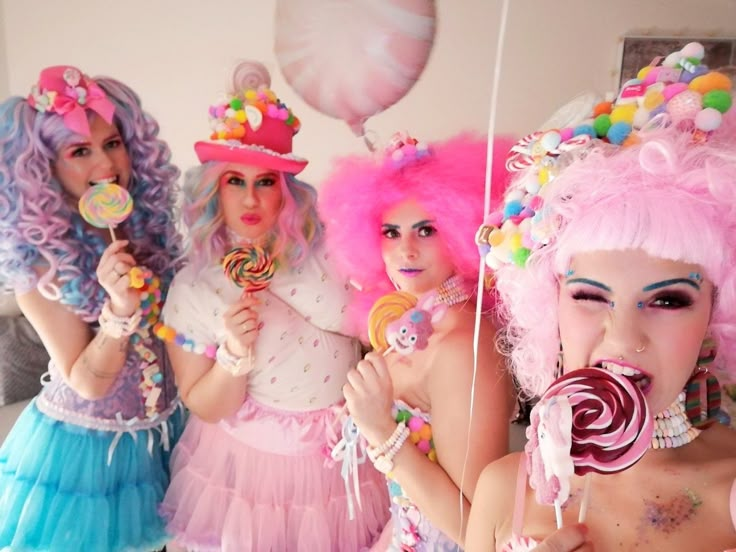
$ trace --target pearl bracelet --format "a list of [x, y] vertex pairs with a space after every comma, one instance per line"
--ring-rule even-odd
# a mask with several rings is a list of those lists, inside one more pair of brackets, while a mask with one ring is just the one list
[[114, 314], [111, 310], [109, 299], [105, 299], [98, 321], [101, 331], [113, 338], [120, 339], [124, 337], [128, 337], [137, 331], [141, 321], [142, 315], [140, 307], [129, 317], [121, 317]]
[[229, 373], [235, 377], [245, 375], [253, 369], [252, 363], [249, 363], [247, 357], [239, 357], [232, 354], [225, 343], [222, 343], [217, 349], [215, 357], [217, 363]]
[[369, 447], [366, 451], [375, 468], [381, 473], [386, 474], [392, 471], [394, 466], [393, 459], [411, 434], [409, 429], [402, 421], [388, 440], [380, 446], [375, 448]]

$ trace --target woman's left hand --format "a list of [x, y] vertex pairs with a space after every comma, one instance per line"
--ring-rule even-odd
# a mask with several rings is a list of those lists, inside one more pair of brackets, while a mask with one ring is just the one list
[[343, 387], [343, 391], [349, 412], [356, 424], [371, 446], [378, 446], [385, 442], [391, 435], [396, 427], [396, 422], [392, 419], [391, 411], [393, 404], [393, 385], [385, 358], [378, 353], [370, 352], [347, 375], [348, 382]]

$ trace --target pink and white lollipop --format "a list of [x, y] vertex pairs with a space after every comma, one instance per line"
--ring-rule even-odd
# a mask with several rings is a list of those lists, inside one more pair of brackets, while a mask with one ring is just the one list
[[[634, 465], [648, 450], [654, 427], [647, 402], [638, 387], [625, 376], [596, 368], [583, 368], [562, 376], [549, 387], [532, 411], [531, 424], [527, 431], [528, 442], [525, 448], [531, 487], [536, 491], [537, 501], [542, 504], [555, 504], [558, 515], [558, 526], [562, 525], [560, 507], [569, 497], [570, 479], [573, 474], [584, 475], [594, 472], [605, 474], [620, 472]], [[584, 509], [587, 505], [588, 481], [586, 481], [586, 491], [581, 508], [581, 517], [584, 518]]]

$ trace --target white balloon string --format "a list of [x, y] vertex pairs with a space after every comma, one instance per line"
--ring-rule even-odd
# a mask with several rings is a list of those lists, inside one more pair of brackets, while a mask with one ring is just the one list
[[[490, 211], [492, 180], [494, 142], [499, 86], [509, 7], [509, 0], [503, 0], [497, 41], [490, 106], [485, 181], [484, 212], [484, 218]], [[462, 533], [464, 522], [464, 495], [463, 491], [471, 443], [473, 415], [475, 400], [478, 363], [478, 354], [485, 276], [485, 261], [481, 257], [479, 265], [473, 346], [473, 370], [470, 395], [469, 410], [469, 423], [466, 444], [466, 448], [460, 484], [459, 500], [460, 514], [460, 529]]]

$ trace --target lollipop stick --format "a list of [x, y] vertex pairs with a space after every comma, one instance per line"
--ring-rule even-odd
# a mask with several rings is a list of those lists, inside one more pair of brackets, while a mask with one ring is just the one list
[[563, 524], [562, 515], [561, 505], [559, 499], [555, 499], [554, 503], [556, 520], [557, 527], [558, 529], [562, 528]]
[[585, 477], [583, 497], [581, 503], [579, 512], [578, 523], [584, 523], [586, 516], [590, 498], [591, 478], [592, 473], [588, 472]]
[[389, 346], [382, 354], [383, 357], [385, 357], [394, 350], [394, 348], [393, 346]]
[[113, 225], [108, 225], [112, 241], [112, 242], [116, 241], [116, 236], [114, 232], [114, 228]]

